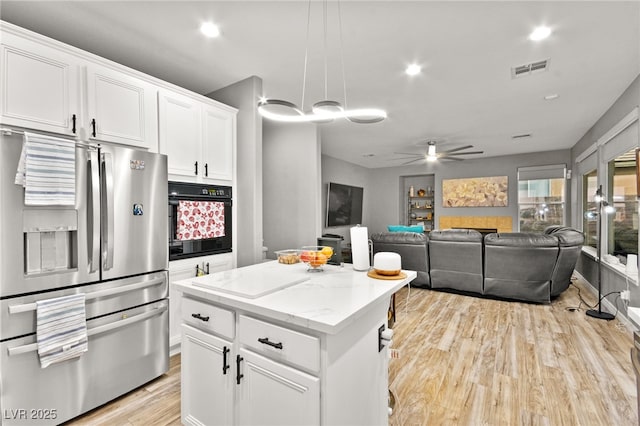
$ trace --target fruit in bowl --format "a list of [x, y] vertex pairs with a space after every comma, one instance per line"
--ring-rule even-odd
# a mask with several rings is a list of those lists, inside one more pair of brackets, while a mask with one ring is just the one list
[[301, 261], [305, 263], [309, 266], [309, 271], [322, 271], [322, 266], [326, 264], [329, 259], [333, 254], [333, 249], [328, 246], [303, 246], [299, 256]]
[[294, 264], [300, 262], [300, 255], [299, 257], [300, 250], [294, 249], [289, 249], [285, 250], [276, 251], [277, 258], [279, 263], [288, 264]]

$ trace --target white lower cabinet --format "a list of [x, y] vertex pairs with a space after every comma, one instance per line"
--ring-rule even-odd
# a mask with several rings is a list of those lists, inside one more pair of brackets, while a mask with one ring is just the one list
[[279, 363], [241, 347], [239, 354], [238, 371], [241, 375], [237, 377], [239, 382], [237, 403], [238, 411], [238, 425], [262, 425], [266, 426], [293, 425], [320, 425], [320, 379], [298, 370]]
[[185, 324], [183, 330], [181, 364], [181, 384], [182, 388], [181, 409], [181, 418], [184, 425], [210, 426], [221, 425], [230, 425], [234, 423], [233, 410], [233, 396], [235, 384], [231, 366], [231, 342], [204, 332]]
[[[258, 426], [305, 425], [388, 425], [388, 369], [387, 348], [380, 346], [379, 332], [385, 328], [388, 301], [377, 303], [336, 333], [329, 333], [269, 318], [262, 314], [210, 300], [199, 288], [193, 288], [194, 293], [182, 293], [182, 422], [186, 425], [237, 425]], [[244, 301], [245, 306], [250, 306], [250, 302]]]
[[248, 317], [194, 298], [182, 297], [182, 379], [181, 418], [184, 425], [320, 425], [320, 380], [318, 376], [295, 367], [309, 362], [313, 369], [319, 369], [320, 342], [316, 337]]
[[[169, 262], [169, 281], [172, 282], [185, 279], [194, 278], [200, 274], [205, 274], [229, 270], [234, 267], [234, 260], [232, 252], [222, 254], [198, 257], [173, 261]], [[170, 331], [170, 346], [172, 354], [179, 352], [181, 339], [182, 307], [182, 302], [181, 293], [170, 286], [169, 294], [170, 304], [170, 319], [169, 323]]]

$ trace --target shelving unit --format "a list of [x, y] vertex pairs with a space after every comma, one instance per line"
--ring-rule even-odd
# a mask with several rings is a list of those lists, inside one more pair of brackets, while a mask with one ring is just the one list
[[436, 228], [435, 213], [435, 174], [422, 174], [420, 175], [409, 175], [401, 177], [400, 186], [400, 215], [399, 222], [410, 226], [420, 224], [424, 225], [424, 232], [429, 232]]
[[408, 214], [407, 222], [409, 225], [424, 224], [424, 231], [431, 231], [434, 227], [435, 219], [434, 198], [433, 193], [422, 196], [408, 196], [408, 204], [407, 208]]

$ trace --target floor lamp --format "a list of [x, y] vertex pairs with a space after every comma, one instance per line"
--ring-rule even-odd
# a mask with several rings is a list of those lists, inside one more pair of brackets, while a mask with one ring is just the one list
[[602, 185], [600, 185], [596, 192], [594, 199], [598, 204], [597, 221], [597, 252], [596, 256], [597, 274], [598, 296], [598, 305], [597, 309], [586, 310], [586, 314], [591, 317], [599, 319], [610, 320], [614, 319], [615, 316], [607, 312], [603, 312], [601, 308], [602, 304], [601, 285], [602, 276], [601, 265], [601, 246], [602, 224], [602, 219], [603, 213], [610, 213], [614, 211], [614, 208], [606, 201], [602, 191]]

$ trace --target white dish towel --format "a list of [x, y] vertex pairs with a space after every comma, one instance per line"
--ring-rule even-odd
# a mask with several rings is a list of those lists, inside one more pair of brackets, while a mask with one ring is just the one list
[[85, 307], [85, 297], [84, 293], [49, 299], [36, 302], [36, 331], [38, 351], [41, 367], [45, 368], [51, 364], [78, 357], [88, 350], [88, 342]]
[[25, 205], [75, 205], [76, 176], [75, 171], [75, 141], [71, 140], [25, 132], [23, 146], [15, 178], [15, 183], [25, 188]]

